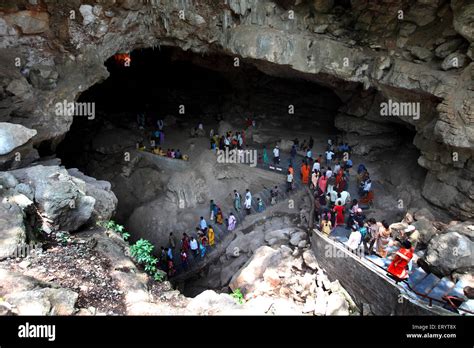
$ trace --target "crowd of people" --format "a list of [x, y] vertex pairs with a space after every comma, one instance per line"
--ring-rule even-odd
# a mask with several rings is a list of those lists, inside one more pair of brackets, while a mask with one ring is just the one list
[[[375, 253], [381, 257], [387, 257], [387, 249], [391, 240], [391, 232], [387, 221], [378, 222], [365, 216], [361, 206], [372, 203], [373, 197], [372, 182], [368, 171], [363, 163], [357, 167], [358, 199], [352, 198], [348, 190], [350, 171], [353, 166], [351, 158], [351, 147], [346, 143], [340, 142], [336, 145], [332, 139], [328, 139], [325, 151], [317, 156], [313, 155], [314, 140], [311, 136], [307, 141], [300, 142], [298, 138], [293, 140], [286, 178], [286, 192], [293, 190], [295, 177], [296, 154], [303, 152], [304, 156], [299, 169], [301, 183], [310, 187], [314, 196], [315, 219], [321, 231], [328, 235], [339, 226], [344, 226], [351, 231], [346, 244], [348, 248], [355, 251], [362, 248], [367, 255]], [[173, 251], [179, 245], [179, 256], [183, 269], [187, 269], [189, 256], [196, 258], [204, 258], [208, 249], [215, 245], [215, 232], [213, 226], [208, 223], [202, 216], [194, 236], [184, 233], [178, 244], [171, 233], [168, 248], [162, 248], [160, 266], [167, 271], [170, 276], [175, 272]], [[242, 149], [245, 145], [245, 131], [228, 131], [223, 135], [216, 134], [212, 128], [209, 134], [211, 150]], [[226, 231], [234, 231], [237, 221], [232, 211], [225, 219], [221, 209], [212, 199], [210, 205], [210, 220], [219, 225], [226, 224]], [[247, 188], [244, 197], [235, 189], [232, 194], [235, 211], [239, 212], [243, 208], [247, 214], [251, 214], [253, 199], [252, 195]], [[164, 141], [164, 120], [158, 120], [152, 144], [162, 145]], [[155, 145], [152, 151], [160, 155], [180, 159], [184, 158], [179, 150], [169, 149], [165, 151]], [[272, 151], [274, 165], [280, 165], [280, 149], [277, 144]], [[277, 203], [279, 191], [276, 185], [270, 192], [272, 206]], [[256, 212], [265, 211], [265, 204], [261, 198], [256, 198]], [[402, 255], [410, 254], [401, 247], [407, 247], [413, 240], [406, 238], [400, 242]], [[262, 159], [264, 164], [270, 163], [266, 147], [263, 147]], [[137, 119], [140, 127], [144, 126], [143, 116], [139, 115]], [[200, 123], [195, 129], [196, 133], [205, 131]], [[254, 121], [247, 119], [247, 127], [255, 126]], [[405, 233], [409, 235], [414, 232], [410, 230]]]
[[[137, 149], [141, 151], [145, 151], [148, 149], [154, 154], [169, 158], [183, 160], [189, 160], [188, 156], [182, 153], [180, 149], [169, 148], [166, 150], [159, 145], [164, 145], [164, 121], [160, 119], [156, 121], [156, 129], [152, 133], [150, 138], [150, 142], [149, 149], [141, 140], [137, 144]], [[137, 122], [139, 129], [144, 130], [146, 125], [146, 118], [144, 113], [139, 113], [137, 116]]]
[[[230, 232], [234, 231], [237, 225], [237, 218], [231, 210], [226, 218], [218, 204], [211, 200], [209, 206], [209, 224], [204, 215], [200, 217], [199, 223], [195, 230], [194, 234], [183, 233], [182, 238], [178, 241], [176, 236], [172, 233], [170, 233], [167, 247], [161, 247], [161, 253], [159, 259], [159, 268], [167, 272], [168, 276], [172, 276], [176, 273], [176, 269], [175, 265], [178, 258], [174, 254], [175, 250], [179, 250], [179, 259], [182, 270], [186, 271], [189, 267], [189, 259], [199, 260], [204, 258], [209, 250], [213, 248], [216, 242], [215, 227], [210, 222], [224, 227], [226, 231]], [[253, 199], [251, 192], [247, 189], [244, 196], [244, 202], [243, 207], [247, 214], [251, 214]], [[242, 209], [242, 195], [236, 190], [232, 191], [234, 209], [239, 213]], [[262, 199], [258, 197], [256, 201], [256, 212], [262, 212], [265, 210], [265, 205]], [[278, 186], [271, 190], [272, 200], [272, 204], [275, 204], [278, 196]]]

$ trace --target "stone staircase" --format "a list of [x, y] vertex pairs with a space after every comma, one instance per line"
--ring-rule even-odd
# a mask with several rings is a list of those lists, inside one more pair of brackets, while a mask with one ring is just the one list
[[[405, 281], [398, 282], [399, 286], [406, 290], [406, 294], [414, 299], [425, 302], [430, 306], [434, 305], [449, 310], [453, 311], [452, 307], [442, 297], [448, 295], [452, 296], [463, 297], [463, 288], [468, 285], [462, 280], [455, 283], [447, 277], [440, 278], [433, 274], [425, 272], [422, 268], [413, 263], [412, 268], [409, 273], [409, 278]], [[364, 255], [363, 258], [378, 266], [382, 270], [386, 271], [391, 262], [389, 258], [382, 258], [376, 255]], [[348, 240], [348, 235], [350, 231], [343, 227], [339, 226], [330, 234], [330, 237], [337, 240], [342, 243]], [[468, 300], [461, 305], [459, 313], [463, 314], [474, 314], [474, 300]], [[388, 248], [389, 255], [396, 252], [398, 248], [395, 245]]]

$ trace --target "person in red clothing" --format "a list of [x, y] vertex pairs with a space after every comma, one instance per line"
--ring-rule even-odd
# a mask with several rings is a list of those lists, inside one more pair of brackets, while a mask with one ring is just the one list
[[190, 245], [189, 238], [186, 233], [183, 233], [183, 237], [181, 241], [182, 245], [182, 249], [186, 254], [190, 247]]
[[333, 210], [336, 214], [336, 217], [335, 226], [342, 225], [344, 225], [344, 206], [343, 206], [341, 201], [338, 200], [336, 205], [334, 206]]
[[306, 162], [302, 164], [301, 169], [301, 176], [302, 184], [306, 184], [307, 185], [309, 183], [310, 169], [309, 165]]
[[395, 256], [387, 270], [390, 274], [397, 278], [402, 280], [408, 278], [408, 265], [413, 256], [414, 250], [410, 241], [404, 240], [402, 243], [401, 248], [396, 252]]

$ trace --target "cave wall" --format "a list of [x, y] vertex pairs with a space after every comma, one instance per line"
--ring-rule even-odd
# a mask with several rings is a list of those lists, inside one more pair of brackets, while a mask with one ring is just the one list
[[[423, 116], [417, 121], [404, 118], [400, 121], [409, 123], [417, 132], [414, 142], [421, 152], [419, 164], [428, 170], [423, 190], [425, 198], [464, 219], [474, 217], [473, 94], [473, 21], [474, 5], [468, 0], [400, 0], [368, 1], [297, 0], [291, 1], [247, 0], [231, 0], [227, 2], [182, 0], [77, 0], [65, 2], [57, 0], [3, 1], [0, 10], [0, 121], [22, 125], [37, 132], [35, 136], [28, 136], [23, 144], [15, 144], [0, 153], [0, 163], [3, 169], [26, 166], [39, 156], [34, 148], [46, 140], [54, 148], [71, 126], [74, 116], [56, 116], [54, 106], [59, 102], [76, 100], [82, 91], [107, 77], [104, 61], [117, 52], [129, 52], [133, 49], [169, 45], [203, 54], [217, 52], [229, 55], [229, 66], [235, 63], [234, 56], [251, 60], [265, 73], [283, 76], [301, 77], [331, 87], [345, 100], [362, 103], [365, 90], [374, 90], [375, 96], [367, 111], [358, 116], [342, 110], [338, 123], [342, 129], [354, 135], [344, 118], [357, 116], [375, 124], [385, 123], [377, 112], [378, 100], [420, 101]], [[453, 66], [454, 57], [458, 64]]]

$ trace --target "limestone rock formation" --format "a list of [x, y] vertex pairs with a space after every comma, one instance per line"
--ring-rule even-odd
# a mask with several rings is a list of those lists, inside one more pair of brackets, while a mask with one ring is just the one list
[[[44, 231], [48, 233], [60, 230], [74, 231], [91, 220], [91, 217], [98, 218], [99, 213], [103, 219], [109, 219], [115, 209], [116, 201], [115, 195], [110, 191], [110, 187], [104, 182], [102, 188], [99, 183], [90, 178], [87, 183], [83, 180], [70, 175], [65, 169], [57, 166], [45, 166], [40, 165], [24, 169], [20, 169], [10, 172], [21, 184], [29, 186], [33, 195], [32, 199], [35, 203], [42, 217], [42, 227]], [[93, 193], [96, 197], [88, 195]]]
[[15, 149], [25, 144], [32, 138], [37, 134], [36, 130], [27, 128], [21, 125], [17, 124], [13, 124], [4, 122], [0, 122], [0, 156], [5, 155], [9, 153]]
[[[55, 117], [54, 107], [57, 102], [72, 101], [87, 88], [108, 76], [102, 62], [117, 52], [129, 52], [134, 49], [166, 44], [201, 53], [220, 51], [232, 57], [248, 58], [265, 73], [281, 76], [298, 76], [331, 87], [346, 101], [359, 94], [359, 89], [375, 91], [383, 99], [421, 102], [422, 118], [418, 121], [396, 116], [389, 123], [407, 123], [417, 132], [417, 136], [437, 142], [437, 151], [429, 151], [416, 140], [424, 158], [436, 153], [444, 157], [463, 152], [464, 159], [449, 176], [461, 179], [465, 173], [472, 176], [471, 166], [473, 141], [472, 130], [472, 64], [469, 57], [469, 48], [472, 44], [472, 3], [464, 0], [453, 0], [451, 4], [435, 1], [418, 1], [408, 4], [400, 0], [388, 3], [352, 2], [343, 6], [335, 6], [333, 1], [304, 1], [297, 4], [290, 1], [232, 1], [222, 8], [214, 7], [212, 1], [186, 2], [184, 23], [178, 15], [181, 5], [173, 0], [157, 2], [120, 1], [119, 7], [108, 2], [95, 6], [82, 1], [68, 4], [48, 2], [46, 10], [30, 11], [23, 6], [6, 5], [1, 27], [3, 51], [0, 58], [7, 63], [15, 57], [22, 58], [19, 71], [9, 73], [1, 81], [4, 98], [2, 104], [9, 106], [0, 113], [2, 119], [39, 131], [33, 140], [36, 145], [48, 140], [55, 144], [68, 131], [74, 117]], [[425, 166], [431, 174], [427, 177], [425, 186], [435, 189], [427, 199], [445, 208], [462, 211], [462, 218], [472, 217], [472, 199], [455, 184], [439, 178], [433, 185], [434, 168], [441, 163], [435, 158], [436, 164]], [[380, 139], [369, 139], [372, 145], [357, 150], [361, 155], [374, 150], [396, 146], [394, 141], [384, 140], [385, 131], [378, 134]], [[463, 60], [456, 70], [440, 60], [447, 58], [453, 53]], [[385, 121], [375, 113], [359, 115], [376, 122], [375, 130]], [[76, 20], [68, 20], [49, 14], [77, 12]], [[468, 203], [462, 203], [454, 193], [461, 194]], [[287, 13], [294, 9], [295, 18], [290, 20]], [[29, 45], [32, 38], [38, 39], [35, 48]], [[359, 141], [351, 134], [354, 147], [358, 147]], [[450, 192], [443, 200], [439, 192]], [[398, 18], [401, 7], [404, 13], [403, 19]], [[22, 80], [21, 84], [11, 85], [12, 81]], [[360, 129], [370, 129], [368, 124]], [[25, 76], [29, 84], [24, 86]]]
[[14, 255], [20, 246], [26, 242], [26, 232], [23, 220], [23, 213], [21, 208], [17, 204], [11, 203], [4, 199], [0, 203], [0, 259], [2, 259]]
[[472, 240], [467, 237], [456, 232], [449, 232], [433, 237], [428, 245], [426, 260], [430, 266], [430, 269], [435, 273], [441, 275], [449, 275], [455, 271], [459, 273], [463, 273], [468, 271], [472, 271], [473, 266], [472, 262], [473, 256], [472, 257], [473, 244]]

